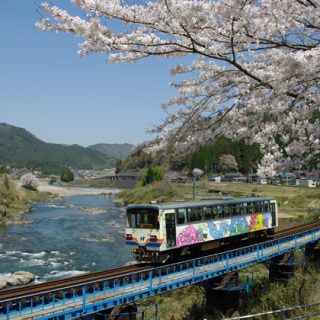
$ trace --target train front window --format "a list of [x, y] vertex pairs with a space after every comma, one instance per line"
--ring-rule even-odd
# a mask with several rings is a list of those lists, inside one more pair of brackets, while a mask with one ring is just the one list
[[131, 228], [152, 229], [159, 229], [159, 223], [158, 219], [159, 213], [158, 209], [150, 208], [130, 208], [132, 209], [127, 209], [128, 225]]

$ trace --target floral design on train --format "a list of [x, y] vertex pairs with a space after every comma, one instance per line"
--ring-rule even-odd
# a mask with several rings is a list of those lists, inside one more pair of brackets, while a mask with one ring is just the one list
[[190, 226], [185, 227], [179, 234], [176, 242], [178, 247], [201, 242], [199, 231], [192, 225], [188, 225]]
[[217, 239], [225, 237], [227, 237], [229, 232], [229, 219], [227, 220], [219, 221], [215, 222], [211, 221], [208, 221], [208, 226], [210, 236], [211, 234], [212, 240]]
[[230, 236], [243, 234], [249, 232], [249, 226], [246, 217], [235, 217], [237, 218], [232, 218], [231, 221], [229, 228]]
[[219, 239], [231, 236], [239, 235], [250, 232], [253, 232], [269, 228], [271, 228], [272, 224], [272, 217], [271, 213], [260, 213], [246, 216], [230, 218], [217, 221], [209, 221], [205, 223], [195, 223], [191, 225], [185, 226], [181, 228], [177, 227], [177, 234], [178, 234], [176, 243], [178, 247], [201, 242]]

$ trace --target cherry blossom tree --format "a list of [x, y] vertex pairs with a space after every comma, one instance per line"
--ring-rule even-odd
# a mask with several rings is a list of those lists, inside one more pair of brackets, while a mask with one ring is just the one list
[[[73, 0], [74, 4], [84, 11], [83, 17], [75, 16], [53, 5], [43, 4], [43, 8], [49, 16], [36, 24], [40, 29], [69, 33], [84, 39], [79, 46], [80, 56], [95, 52], [104, 52], [111, 62], [133, 62], [151, 56], [179, 57], [189, 55], [194, 60], [188, 65], [179, 64], [171, 71], [173, 75], [180, 75], [184, 79], [172, 84], [177, 90], [176, 96], [162, 106], [167, 113], [166, 119], [152, 130], [158, 134], [159, 147], [164, 147], [174, 140], [176, 148], [184, 149], [210, 141], [221, 135], [234, 139], [246, 139], [250, 142], [258, 142], [267, 158], [262, 164], [272, 163], [272, 170], [278, 169], [282, 165], [298, 167], [311, 160], [319, 159], [320, 149], [320, 97], [319, 93], [320, 65], [320, 0], [161, 0], [131, 3], [119, 0]], [[113, 28], [115, 20], [124, 24], [121, 30]]]
[[37, 188], [39, 184], [39, 182], [35, 175], [32, 174], [32, 173], [28, 173], [20, 177], [21, 182], [21, 186], [29, 190], [37, 190]]
[[238, 167], [238, 164], [234, 156], [230, 154], [222, 154], [219, 158], [219, 166], [220, 170], [224, 171], [224, 172], [228, 170], [237, 171]]

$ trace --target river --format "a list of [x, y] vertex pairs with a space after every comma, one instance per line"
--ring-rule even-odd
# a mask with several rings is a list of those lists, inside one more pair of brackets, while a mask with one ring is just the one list
[[123, 211], [115, 205], [109, 197], [92, 195], [79, 195], [77, 196], [69, 196], [53, 202], [38, 203], [33, 206], [32, 212], [25, 214], [25, 218], [31, 223], [5, 226], [0, 226], [0, 265], [0, 274], [12, 273], [20, 270], [32, 272], [39, 277], [36, 282], [42, 282], [60, 278], [78, 275], [89, 272], [99, 271], [120, 266], [133, 259], [129, 251], [124, 244], [124, 229], [125, 225]]

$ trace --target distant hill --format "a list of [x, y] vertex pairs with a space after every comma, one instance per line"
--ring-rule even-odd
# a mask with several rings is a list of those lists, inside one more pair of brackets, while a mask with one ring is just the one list
[[134, 147], [134, 145], [125, 143], [123, 144], [113, 144], [99, 143], [101, 144], [97, 144], [89, 146], [90, 149], [98, 151], [105, 154], [106, 155], [117, 160], [121, 160], [127, 156]]
[[70, 146], [58, 144], [47, 143], [39, 139], [25, 129], [2, 123], [0, 123], [0, 164], [10, 165], [19, 168], [23, 167], [37, 169], [53, 173], [61, 168], [66, 166], [78, 169], [93, 169], [110, 168], [115, 166], [115, 159], [95, 150], [76, 145], [70, 145]]

